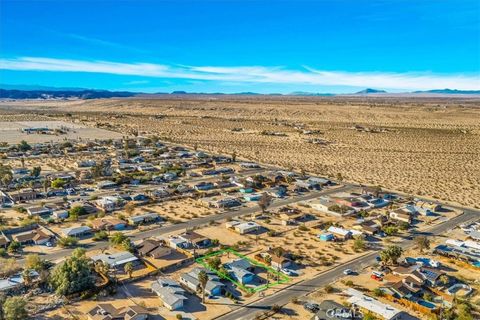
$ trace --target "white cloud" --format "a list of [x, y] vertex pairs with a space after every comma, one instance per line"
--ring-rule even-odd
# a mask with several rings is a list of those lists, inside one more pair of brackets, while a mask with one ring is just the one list
[[0, 59], [0, 69], [61, 72], [82, 72], [140, 76], [159, 78], [171, 78], [197, 80], [226, 81], [244, 83], [262, 83], [302, 85], [337, 86], [368, 87], [387, 89], [421, 90], [451, 88], [463, 90], [480, 90], [480, 75], [475, 75], [420, 73], [403, 73], [361, 72], [325, 71], [305, 67], [301, 70], [293, 70], [280, 67], [245, 66], [233, 67], [211, 66], [195, 66], [177, 65], [173, 66], [147, 63], [122, 63], [106, 61], [89, 61], [32, 57], [21, 57], [10, 59]]

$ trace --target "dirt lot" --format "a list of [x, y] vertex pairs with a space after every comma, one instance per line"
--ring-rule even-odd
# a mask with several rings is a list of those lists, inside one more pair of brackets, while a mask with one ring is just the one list
[[[400, 98], [272, 98], [268, 97], [248, 98], [226, 97], [198, 97], [141, 100], [137, 99], [73, 101], [32, 101], [0, 102], [0, 112], [11, 115], [22, 112], [22, 116], [12, 116], [25, 121], [29, 113], [58, 114], [67, 110], [87, 124], [95, 125], [107, 122], [121, 133], [133, 128], [155, 133], [172, 141], [192, 145], [197, 144], [199, 148], [230, 153], [235, 151], [239, 157], [296, 168], [331, 176], [341, 173], [346, 180], [382, 185], [389, 188], [456, 202], [472, 206], [480, 206], [480, 183], [479, 166], [480, 146], [477, 142], [480, 134], [480, 102], [476, 99]], [[268, 133], [280, 133], [286, 135], [272, 135]]]
[[[77, 124], [60, 121], [18, 121], [16, 122], [0, 122], [0, 137], [1, 142], [6, 142], [10, 144], [16, 144], [24, 140], [30, 143], [42, 143], [54, 141], [61, 141], [65, 139], [76, 139], [93, 140], [98, 138], [105, 139], [111, 139], [120, 138], [123, 136], [118, 133], [102, 129], [87, 127]], [[52, 130], [66, 127], [70, 130], [65, 134], [32, 134], [22, 133], [21, 129], [32, 127], [37, 127], [48, 128]]]

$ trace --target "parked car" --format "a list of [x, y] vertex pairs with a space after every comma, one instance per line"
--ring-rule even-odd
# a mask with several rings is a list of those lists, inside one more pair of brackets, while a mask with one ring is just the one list
[[371, 279], [373, 279], [377, 281], [382, 281], [383, 279], [383, 278], [376, 276], [378, 275], [372, 274], [371, 277]]
[[319, 311], [320, 310], [320, 306], [319, 305], [315, 303], [310, 303], [308, 302], [303, 305], [305, 310], [307, 310], [313, 313], [315, 313]]
[[298, 273], [295, 271], [290, 269], [284, 268], [283, 268], [279, 270], [281, 271], [281, 272], [289, 276], [298, 276]]
[[378, 277], [382, 278], [384, 277], [384, 273], [377, 271], [372, 271], [372, 275], [374, 275]]

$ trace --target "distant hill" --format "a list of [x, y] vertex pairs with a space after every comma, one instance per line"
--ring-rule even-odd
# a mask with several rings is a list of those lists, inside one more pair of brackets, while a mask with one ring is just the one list
[[448, 89], [433, 89], [435, 90], [420, 91], [416, 91], [413, 93], [427, 93], [446, 94], [480, 94], [480, 90], [466, 90]]
[[95, 90], [83, 90], [79, 91], [71, 90], [12, 90], [0, 89], [0, 98], [7, 99], [75, 99], [73, 98], [82, 99], [112, 98], [117, 97], [129, 97], [136, 96], [138, 93], [119, 91]]
[[371, 94], [382, 93], [386, 93], [388, 92], [384, 90], [380, 90], [369, 88], [362, 90], [355, 93], [356, 94]]
[[79, 91], [92, 90], [90, 89], [85, 88], [67, 87], [52, 87], [48, 86], [32, 85], [16, 85], [4, 84], [0, 84], [0, 89], [10, 90], [31, 91]]

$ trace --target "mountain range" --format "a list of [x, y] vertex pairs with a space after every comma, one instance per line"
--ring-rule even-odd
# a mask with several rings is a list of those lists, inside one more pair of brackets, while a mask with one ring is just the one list
[[[147, 93], [124, 91], [115, 91], [79, 88], [68, 88], [52, 87], [33, 85], [16, 85], [0, 84], [0, 98], [5, 99], [88, 99], [111, 98], [117, 98], [141, 96], [146, 96], [165, 95], [169, 94], [174, 95], [223, 95], [223, 93], [197, 93], [182, 91], [174, 91], [170, 93], [157, 93], [151, 94]], [[350, 94], [315, 93], [309, 92], [294, 92], [284, 95], [303, 96], [342, 96], [346, 95], [350, 96], [361, 95], [386, 96], [391, 95], [398, 96], [406, 95], [410, 96], [427, 95], [480, 95], [480, 90], [435, 89], [435, 90], [409, 92], [399, 93], [388, 93], [388, 91], [369, 88]], [[232, 95], [261, 95], [261, 94], [253, 92], [240, 92]], [[277, 96], [281, 94], [274, 93]]]

